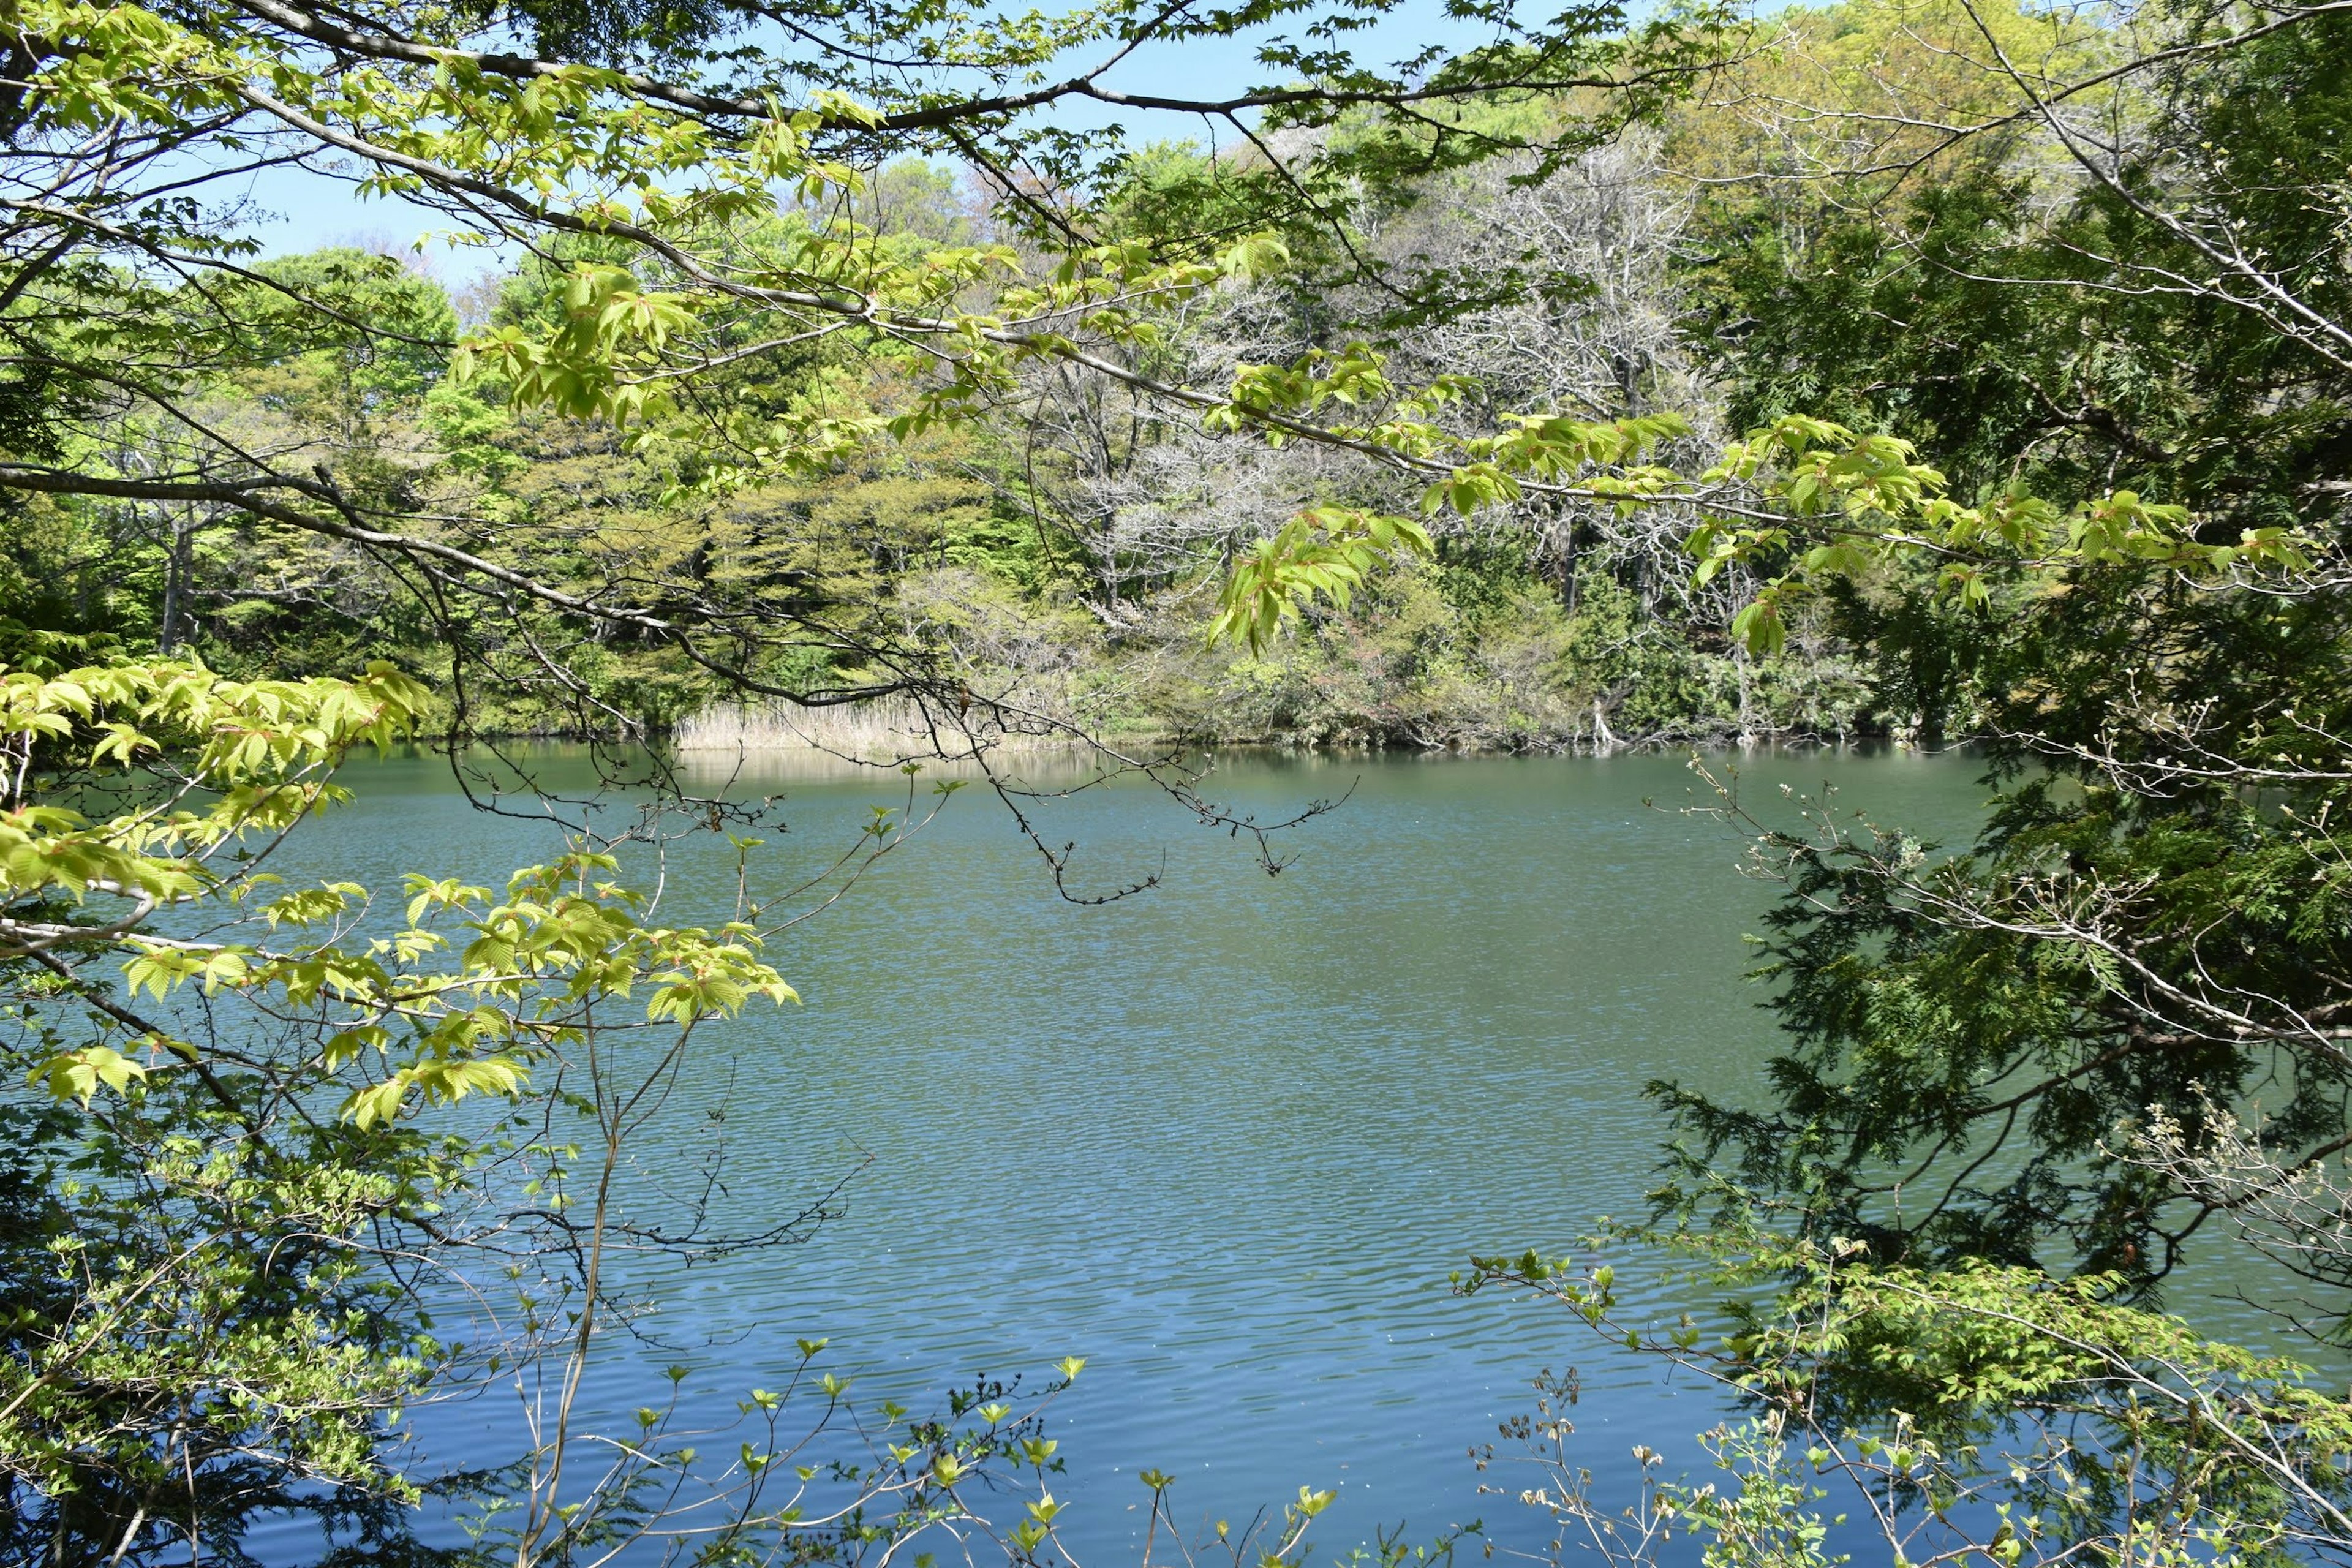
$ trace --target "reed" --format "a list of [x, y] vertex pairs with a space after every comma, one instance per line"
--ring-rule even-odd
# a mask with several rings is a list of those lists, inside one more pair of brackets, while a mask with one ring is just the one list
[[1003, 737], [994, 725], [982, 725], [972, 714], [969, 739], [950, 715], [933, 727], [920, 703], [901, 695], [841, 706], [808, 708], [779, 701], [760, 703], [719, 702], [707, 706], [679, 721], [671, 738], [679, 751], [747, 751], [810, 748], [859, 756], [969, 752], [972, 739], [992, 745]]

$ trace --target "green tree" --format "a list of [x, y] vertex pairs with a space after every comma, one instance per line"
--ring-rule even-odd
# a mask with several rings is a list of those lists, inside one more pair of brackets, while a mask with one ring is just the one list
[[[702, 1467], [668, 1411], [648, 1410], [619, 1446], [589, 1442], [572, 1409], [587, 1364], [625, 1303], [610, 1274], [612, 1247], [730, 1250], [790, 1241], [821, 1216], [822, 1205], [740, 1237], [634, 1213], [615, 1182], [682, 1063], [715, 1022], [793, 994], [760, 951], [784, 912], [749, 838], [737, 917], [717, 927], [672, 927], [622, 881], [611, 843], [518, 871], [501, 889], [416, 874], [400, 890], [286, 883], [263, 868], [306, 820], [349, 799], [333, 774], [349, 752], [407, 735], [429, 696], [383, 666], [359, 680], [235, 681], [192, 663], [121, 660], [76, 669], [0, 670], [0, 746], [10, 783], [0, 806], [0, 1063], [41, 1093], [4, 1108], [11, 1142], [0, 1171], [0, 1247], [10, 1263], [0, 1301], [0, 1543], [14, 1560], [58, 1564], [248, 1558], [243, 1531], [264, 1515], [310, 1515], [336, 1551], [359, 1558], [564, 1563], [681, 1538], [775, 1562], [857, 1562], [938, 1524], [980, 1524], [957, 1484], [1051, 1473], [1036, 1410], [982, 1391], [929, 1421], [891, 1406], [862, 1415], [864, 1443], [817, 1440], [847, 1403], [811, 1342], [780, 1389], [750, 1391], [736, 1454]], [[470, 1478], [436, 1475], [404, 1451], [403, 1411], [518, 1375], [530, 1387], [511, 1469]], [[480, 1500], [480, 1546], [428, 1552], [412, 1538], [413, 1510], [425, 1485]], [[824, 881], [853, 880], [926, 820], [910, 780], [906, 811], [883, 811]], [[429, 1109], [484, 1100], [491, 1110], [432, 1125]]]
[[[1873, 563], [1827, 584], [1835, 619], [1876, 668], [1880, 710], [1979, 737], [1998, 795], [1979, 843], [1947, 859], [1900, 831], [1821, 814], [1804, 829], [1767, 824], [1760, 858], [1789, 885], [1765, 947], [1789, 1040], [1760, 1105], [1658, 1089], [1693, 1138], [1684, 1200], [1711, 1202], [1706, 1173], [1723, 1154], [1749, 1187], [1799, 1206], [1814, 1234], [1867, 1237], [1886, 1262], [1971, 1258], [2162, 1279], [2196, 1231], [2226, 1229], [2229, 1215], [2124, 1157], [2130, 1127], [2154, 1110], [2200, 1127], [2210, 1108], [2263, 1107], [2264, 1137], [2288, 1165], [2329, 1155], [2347, 1137], [2342, 1029], [2352, 945], [2337, 857], [2347, 680], [2344, 595], [2332, 567], [2197, 582], [2121, 552], [2064, 569], [1979, 576], [1963, 554]], [[2098, 39], [2079, 90], [1999, 53], [1983, 61], [1986, 90], [2011, 106], [1941, 138], [2012, 137], [2001, 157], [1954, 157], [1871, 209], [1840, 212], [1794, 250], [1769, 234], [1729, 253], [1727, 307], [1751, 321], [1738, 369], [1751, 407], [1839, 387], [1858, 417], [1950, 455], [1953, 489], [2013, 510], [2029, 491], [2068, 505], [2117, 490], [2178, 506], [2175, 527], [2231, 563], [2242, 542], [2286, 529], [2331, 563], [2343, 544], [2343, 278], [2326, 258], [2338, 235], [2348, 31], [2330, 14], [2294, 15], [2274, 26], [2203, 14], [2160, 17]], [[1956, 579], [1997, 614], [1999, 626], [1948, 593]]]
[[[875, 1411], [862, 1452], [814, 1441], [844, 1404], [808, 1345], [788, 1388], [750, 1391], [739, 1451], [703, 1464], [661, 1409], [591, 1450], [575, 1399], [616, 1305], [607, 1267], [626, 1148], [712, 1022], [790, 993], [760, 950], [782, 911], [748, 870], [737, 918], [714, 929], [665, 926], [596, 840], [491, 888], [427, 867], [403, 889], [272, 884], [271, 851], [338, 794], [331, 774], [351, 747], [403, 738], [437, 704], [462, 737], [484, 679], [539, 684], [595, 729], [661, 710], [657, 692], [616, 711], [599, 662], [628, 649], [633, 672], [816, 703], [914, 691], [962, 717], [974, 694], [926, 634], [870, 604], [877, 552], [952, 552], [974, 532], [955, 495], [910, 495], [882, 453], [970, 430], [1024, 363], [1054, 360], [1241, 427], [1380, 448], [1293, 417], [1290, 384], [1168, 386], [1134, 368], [1171, 311], [1286, 260], [1267, 225], [1099, 236], [1092, 164], [1118, 133], [1073, 137], [1024, 112], [1108, 93], [1099, 68], [1041, 89], [1029, 77], [1072, 51], [1123, 52], [1289, 15], [1115, 7], [981, 26], [919, 5], [807, 16], [817, 36], [778, 43], [755, 10], [95, 5], [44, 0], [0, 18], [10, 68], [0, 90], [0, 370], [12, 392], [0, 479], [19, 556], [139, 565], [107, 605], [23, 606], [79, 634], [236, 655], [236, 671], [121, 651], [60, 668], [73, 644], [33, 636], [0, 681], [0, 983], [8, 988], [10, 1066], [54, 1101], [23, 1113], [5, 1172], [11, 1276], [0, 1415], [11, 1553], [65, 1564], [235, 1552], [256, 1511], [308, 1508], [369, 1553], [403, 1549], [399, 1410], [493, 1368], [529, 1367], [538, 1394], [516, 1468], [486, 1483], [488, 1550], [525, 1567], [688, 1537], [716, 1560], [859, 1561], [937, 1524], [976, 1530], [981, 1471], [1045, 1476], [1054, 1451], [1023, 1408], [983, 1394], [935, 1422]], [[1174, 107], [1311, 129], [1354, 111], [1376, 121], [1330, 158], [1369, 169], [1475, 153], [1477, 140], [1381, 116], [1588, 79], [1612, 88], [1606, 119], [1658, 100], [1705, 63], [1705, 43], [1604, 13], [1398, 72], [1274, 47], [1265, 64], [1296, 83]], [[299, 159], [535, 258], [489, 321], [463, 335], [439, 290], [380, 258], [342, 251], [262, 263], [221, 191]], [[870, 168], [909, 152], [971, 161], [997, 195], [1002, 232], [946, 221], [934, 180]], [[828, 896], [920, 825], [913, 785], [821, 884]], [[385, 637], [443, 681], [438, 694], [380, 662], [358, 681], [296, 672], [381, 651]], [[418, 1279], [440, 1269], [499, 1299], [457, 1332]], [[1051, 1539], [1055, 1505], [1035, 1488], [1003, 1536], [1024, 1557]], [[806, 504], [805, 542], [751, 533], [741, 510]], [[1305, 1493], [1264, 1545], [1289, 1563], [1324, 1496]], [[631, 1245], [754, 1246], [787, 1237], [669, 1238], [655, 1223], [630, 1229]], [[919, 62], [906, 86], [865, 68], [876, 48]], [[702, 802], [703, 831], [751, 826], [744, 814]], [[1235, 210], [1285, 222], [1258, 178]], [[1340, 386], [1316, 361], [1298, 385]]]
[[1539, 1415], [1506, 1426], [1507, 1445], [1480, 1451], [1481, 1468], [1536, 1474], [1520, 1497], [1618, 1568], [1676, 1561], [1675, 1538], [1697, 1541], [1709, 1568], [1827, 1568], [1865, 1552], [1904, 1563], [2281, 1564], [2328, 1560], [2352, 1546], [2352, 1517], [2339, 1458], [2352, 1408], [2307, 1367], [2207, 1339], [2179, 1320], [2128, 1304], [2116, 1276], [2057, 1281], [2037, 1269], [1978, 1262], [1930, 1269], [1869, 1264], [1866, 1243], [1843, 1237], [1820, 1246], [1746, 1231], [1650, 1237], [1683, 1255], [1680, 1289], [1731, 1293], [1717, 1309], [1664, 1317], [1625, 1299], [1611, 1267], [1538, 1257], [1477, 1259], [1455, 1282], [1465, 1295], [1499, 1284], [1546, 1297], [1606, 1337], [1717, 1384], [1745, 1409], [1700, 1439], [1721, 1479], [1703, 1484], [1668, 1479], [1655, 1449], [1636, 1446], [1640, 1493], [1633, 1507], [1612, 1510], [1596, 1499], [1567, 1414], [1574, 1385], [1546, 1379]]

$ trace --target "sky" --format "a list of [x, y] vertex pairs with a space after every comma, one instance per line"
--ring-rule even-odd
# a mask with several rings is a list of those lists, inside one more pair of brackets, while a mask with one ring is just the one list
[[[363, 199], [341, 183], [287, 167], [254, 175], [245, 194], [271, 217], [249, 228], [271, 256], [341, 243], [405, 254], [425, 232], [441, 226], [436, 216], [390, 198]], [[1255, 54], [1266, 39], [1286, 34], [1297, 37], [1307, 18], [1295, 18], [1291, 25], [1240, 37], [1195, 39], [1139, 48], [1105, 78], [1108, 85], [1131, 91], [1210, 96], [1261, 82], [1267, 74]], [[1490, 33], [1445, 16], [1444, 0], [1401, 0], [1393, 11], [1349, 39], [1358, 57], [1384, 66], [1436, 44], [1459, 48], [1487, 41]], [[1230, 128], [1208, 126], [1196, 118], [1150, 111], [1122, 111], [1089, 100], [1055, 107], [1054, 119], [1075, 129], [1095, 129], [1117, 121], [1137, 141], [1207, 140]], [[484, 250], [428, 244], [415, 257], [423, 267], [453, 289], [500, 267], [502, 257]], [[1086, 68], [1096, 62], [1073, 56], [1064, 63], [1064, 74]]]

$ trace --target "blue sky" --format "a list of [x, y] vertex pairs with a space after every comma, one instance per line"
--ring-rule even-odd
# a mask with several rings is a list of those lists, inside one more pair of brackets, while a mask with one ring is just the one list
[[[392, 199], [362, 199], [345, 184], [290, 169], [277, 169], [251, 177], [247, 195], [273, 218], [250, 228], [271, 255], [300, 251], [330, 244], [360, 243], [388, 249], [404, 248], [441, 224], [436, 215]], [[1209, 96], [1240, 89], [1267, 77], [1254, 53], [1269, 37], [1300, 35], [1305, 17], [1287, 26], [1243, 37], [1191, 40], [1138, 50], [1106, 79], [1109, 85], [1132, 91]], [[1486, 41], [1489, 34], [1445, 16], [1442, 0], [1402, 0], [1391, 13], [1349, 39], [1359, 58], [1383, 64], [1415, 54], [1434, 43], [1460, 48]], [[1230, 128], [1211, 127], [1195, 118], [1162, 113], [1125, 113], [1089, 100], [1057, 109], [1062, 122], [1089, 129], [1118, 121], [1137, 141], [1207, 139]], [[432, 245], [425, 251], [424, 261], [446, 284], [457, 288], [499, 265], [494, 253]], [[1082, 69], [1095, 62], [1072, 57], [1065, 68]]]

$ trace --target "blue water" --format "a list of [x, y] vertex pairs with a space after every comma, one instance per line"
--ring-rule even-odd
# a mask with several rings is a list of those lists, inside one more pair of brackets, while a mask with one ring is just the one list
[[[1137, 1472], [1157, 1467], [1182, 1521], [1244, 1520], [1311, 1485], [1339, 1494], [1314, 1534], [1322, 1559], [1402, 1521], [1417, 1539], [1478, 1519], [1502, 1542], [1538, 1545], [1549, 1531], [1513, 1497], [1484, 1494], [1466, 1452], [1533, 1403], [1528, 1381], [1545, 1368], [1581, 1370], [1578, 1456], [1620, 1497], [1636, 1441], [1676, 1454], [1724, 1408], [1713, 1392], [1601, 1343], [1555, 1307], [1498, 1295], [1456, 1300], [1445, 1279], [1472, 1252], [1569, 1249], [1597, 1216], [1639, 1214], [1663, 1134], [1641, 1087], [1666, 1076], [1736, 1091], [1771, 1044], [1744, 942], [1770, 891], [1738, 874], [1739, 836], [1679, 809], [1706, 798], [1678, 758], [1508, 760], [1256, 757], [1227, 763], [1211, 793], [1264, 815], [1354, 789], [1344, 806], [1287, 837], [1297, 862], [1270, 879], [1240, 844], [1132, 782], [1038, 808], [1048, 841], [1079, 843], [1071, 881], [1084, 891], [1157, 872], [1157, 889], [1104, 908], [1068, 905], [1000, 805], [977, 789], [772, 954], [804, 999], [710, 1032], [639, 1157], [637, 1194], [689, 1189], [720, 1150], [723, 1215], [750, 1226], [793, 1211], [846, 1174], [845, 1210], [806, 1245], [688, 1268], [635, 1268], [628, 1282], [657, 1304], [643, 1346], [617, 1338], [590, 1380], [583, 1413], [606, 1427], [666, 1390], [658, 1368], [683, 1363], [688, 1405], [727, 1416], [745, 1389], [774, 1385], [797, 1338], [821, 1336], [858, 1394], [927, 1409], [974, 1375], [1043, 1377], [1059, 1357], [1085, 1356], [1086, 1373], [1050, 1415], [1064, 1459], [1062, 1537], [1089, 1563], [1130, 1560], [1147, 1495]], [[412, 869], [488, 879], [553, 848], [551, 830], [475, 813], [429, 757], [355, 766], [360, 804], [309, 833], [300, 867], [380, 883]], [[1747, 758], [1748, 798], [1836, 781], [1844, 805], [1929, 834], [1967, 837], [1986, 794], [1964, 758], [1814, 753]], [[769, 880], [831, 860], [902, 781], [768, 762], [726, 786], [740, 799], [780, 793], [789, 833], [771, 836]], [[495, 1462], [522, 1446], [520, 1407], [499, 1392], [416, 1416], [421, 1444], [435, 1461]], [[673, 848], [664, 867], [667, 920], [718, 918], [733, 890], [730, 853], [706, 837]], [[550, 754], [549, 777], [584, 788], [584, 763]]]

